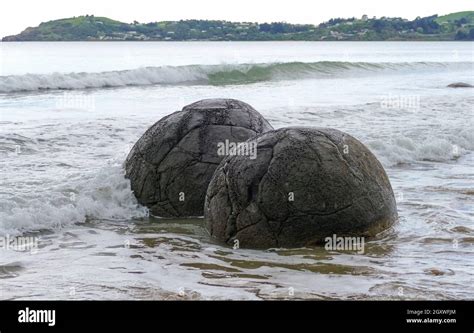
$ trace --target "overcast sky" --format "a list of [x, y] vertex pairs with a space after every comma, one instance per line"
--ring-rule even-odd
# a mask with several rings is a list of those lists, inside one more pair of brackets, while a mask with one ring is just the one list
[[135, 20], [146, 23], [152, 21], [190, 19], [220, 19], [236, 21], [268, 22], [273, 21], [284, 21], [292, 23], [310, 23], [317, 24], [335, 17], [359, 17], [365, 14], [378, 17], [383, 16], [402, 17], [412, 19], [418, 16], [426, 16], [434, 14], [441, 14], [474, 9], [473, 0], [398, 0], [394, 1], [370, 0], [331, 0], [327, 1], [307, 0], [191, 0], [97, 0], [2, 0], [0, 7], [0, 36], [17, 34], [29, 26], [36, 26], [40, 23], [45, 21], [88, 14], [92, 14], [96, 16], [104, 16], [129, 23]]

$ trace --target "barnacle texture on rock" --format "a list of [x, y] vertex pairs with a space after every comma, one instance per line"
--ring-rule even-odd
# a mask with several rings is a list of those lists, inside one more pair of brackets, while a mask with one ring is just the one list
[[336, 129], [303, 127], [289, 127], [265, 133], [257, 136], [257, 158], [252, 160], [247, 156], [228, 156], [220, 163], [209, 185], [206, 197], [205, 212], [208, 232], [217, 240], [231, 244], [238, 240], [241, 247], [257, 248], [310, 246], [324, 242], [325, 237], [340, 236], [371, 236], [389, 227], [397, 218], [396, 202], [389, 180], [380, 162], [363, 144], [351, 136]]
[[133, 192], [140, 203], [149, 207], [151, 214], [164, 217], [177, 217], [202, 216], [206, 190], [210, 180], [216, 168], [224, 156], [218, 155], [217, 143], [227, 140], [234, 142], [242, 142], [256, 135], [272, 129], [271, 125], [255, 110], [249, 105], [241, 101], [230, 99], [205, 99], [186, 106], [180, 111], [175, 112], [161, 119], [148, 129], [133, 147], [125, 162], [126, 176], [130, 179]]

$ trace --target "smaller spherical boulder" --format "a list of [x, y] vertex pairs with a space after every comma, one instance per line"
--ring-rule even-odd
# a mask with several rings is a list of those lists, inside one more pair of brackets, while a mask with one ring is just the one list
[[457, 83], [452, 83], [447, 86], [447, 87], [454, 88], [474, 88], [474, 86], [470, 84], [462, 82], [455, 82]]
[[205, 213], [209, 235], [232, 246], [237, 239], [240, 247], [257, 248], [310, 246], [324, 243], [326, 237], [341, 236], [371, 236], [391, 226], [397, 219], [396, 203], [389, 180], [382, 166], [373, 154], [360, 142], [351, 136], [335, 129], [302, 127], [290, 127], [264, 133], [256, 138], [257, 152], [255, 159], [241, 155], [226, 157], [219, 165], [209, 185], [206, 197]]
[[230, 99], [205, 99], [186, 106], [180, 111], [175, 112], [161, 119], [148, 129], [131, 150], [125, 162], [126, 177], [130, 179], [132, 189], [138, 201], [149, 208], [152, 215], [163, 217], [183, 217], [202, 216], [207, 187], [215, 170], [225, 155], [219, 152], [219, 145], [227, 142], [232, 143], [243, 142], [256, 135], [272, 129], [271, 125], [254, 109], [249, 105], [241, 101]]

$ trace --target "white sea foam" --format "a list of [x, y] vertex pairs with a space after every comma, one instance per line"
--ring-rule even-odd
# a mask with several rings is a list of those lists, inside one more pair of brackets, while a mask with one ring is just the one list
[[46, 229], [51, 230], [58, 229], [76, 223], [83, 223], [88, 219], [115, 220], [119, 221], [143, 217], [148, 215], [147, 209], [137, 204], [130, 187], [129, 180], [125, 179], [121, 165], [105, 166], [95, 177], [78, 181], [77, 183], [71, 183], [57, 189], [53, 192], [40, 194], [33, 198], [24, 198], [18, 197], [14, 200], [0, 200], [0, 235], [17, 235], [26, 231], [33, 231]]
[[375, 151], [377, 156], [385, 166], [390, 166], [403, 163], [410, 163], [420, 161], [431, 161], [440, 162], [453, 160], [465, 154], [470, 151], [474, 150], [474, 133], [468, 129], [460, 129], [457, 134], [430, 136], [426, 138], [419, 138], [416, 140], [405, 136], [397, 135], [387, 140], [378, 139], [368, 142], [368, 146]]

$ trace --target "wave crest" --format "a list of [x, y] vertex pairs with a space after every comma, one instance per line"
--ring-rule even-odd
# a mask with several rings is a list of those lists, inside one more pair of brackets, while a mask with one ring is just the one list
[[158, 85], [217, 85], [246, 84], [259, 82], [289, 80], [325, 78], [366, 74], [384, 71], [398, 72], [403, 71], [442, 69], [468, 69], [473, 67], [471, 62], [444, 63], [440, 62], [409, 62], [393, 63], [321, 61], [308, 63], [300, 62], [252, 64], [202, 65], [147, 67], [137, 69], [91, 73], [68, 73], [32, 74], [0, 76], [0, 93], [8, 93], [47, 90], [71, 90], [93, 88]]

